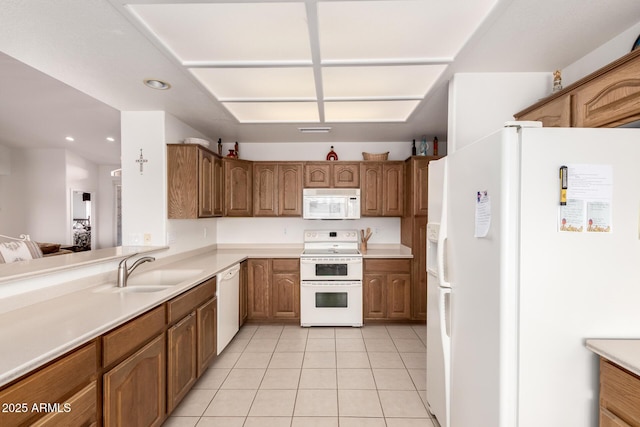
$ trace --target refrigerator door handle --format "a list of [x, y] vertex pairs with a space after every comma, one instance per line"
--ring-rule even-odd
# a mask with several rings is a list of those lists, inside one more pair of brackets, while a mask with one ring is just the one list
[[447, 266], [445, 262], [445, 255], [447, 238], [441, 230], [440, 238], [438, 244], [438, 249], [436, 255], [437, 268], [440, 274], [437, 275], [440, 287], [451, 288], [451, 284], [446, 280], [448, 277], [447, 271], [445, 269]]
[[448, 350], [450, 348], [451, 328], [450, 304], [451, 294], [451, 289], [443, 288], [440, 293], [441, 297], [439, 303], [439, 311], [441, 317], [440, 322], [442, 342], [443, 348]]

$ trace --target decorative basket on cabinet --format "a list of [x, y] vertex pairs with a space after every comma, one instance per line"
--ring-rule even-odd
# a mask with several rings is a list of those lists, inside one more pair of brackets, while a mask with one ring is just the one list
[[363, 158], [365, 160], [383, 161], [388, 159], [389, 152], [382, 153], [376, 154], [364, 152], [362, 152]]

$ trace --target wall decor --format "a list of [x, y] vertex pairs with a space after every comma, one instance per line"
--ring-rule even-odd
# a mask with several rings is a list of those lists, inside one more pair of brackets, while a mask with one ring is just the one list
[[142, 149], [141, 147], [140, 151], [140, 155], [138, 159], [135, 162], [139, 164], [139, 168], [141, 176], [143, 173], [143, 167], [144, 163], [146, 163], [149, 161], [146, 159], [144, 159]]
[[331, 146], [331, 151], [327, 154], [326, 159], [327, 160], [336, 161], [338, 160], [338, 156], [336, 152], [334, 150], [334, 146]]

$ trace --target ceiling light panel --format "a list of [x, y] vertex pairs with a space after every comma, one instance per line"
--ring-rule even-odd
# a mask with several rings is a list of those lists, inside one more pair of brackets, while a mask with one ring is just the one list
[[447, 65], [424, 65], [420, 66], [394, 66], [338, 67], [322, 67], [322, 74], [324, 99], [346, 98], [389, 97], [423, 97], [445, 69]]
[[394, 0], [390, 1], [330, 1], [318, 3], [320, 50], [322, 61], [385, 60], [413, 60], [433, 58], [453, 58], [482, 22], [497, 1], [493, 0]]
[[324, 102], [325, 120], [327, 123], [336, 122], [404, 122], [418, 105], [419, 100], [404, 100], [402, 101], [360, 101], [332, 102], [328, 101]]
[[284, 68], [194, 68], [190, 70], [207, 89], [219, 100], [248, 100], [271, 99], [299, 99], [316, 100], [315, 82], [312, 68]]
[[311, 55], [304, 3], [246, 3], [193, 3], [171, 4], [133, 4], [128, 6], [141, 22], [182, 62], [215, 62], [220, 63], [242, 61], [310, 61]]
[[223, 102], [223, 104], [236, 118], [240, 123], [290, 123], [294, 122], [301, 123], [315, 123], [319, 122], [319, 115], [317, 103], [313, 102]]

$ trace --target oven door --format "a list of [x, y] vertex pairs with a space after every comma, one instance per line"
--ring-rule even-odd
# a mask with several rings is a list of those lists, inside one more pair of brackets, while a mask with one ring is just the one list
[[362, 257], [301, 257], [300, 262], [300, 273], [302, 281], [361, 281], [363, 276]]
[[312, 326], [348, 326], [359, 327], [363, 326], [362, 307], [362, 281], [330, 282], [318, 282], [302, 281], [300, 294], [301, 298], [300, 312], [301, 320], [301, 326], [305, 327]]

